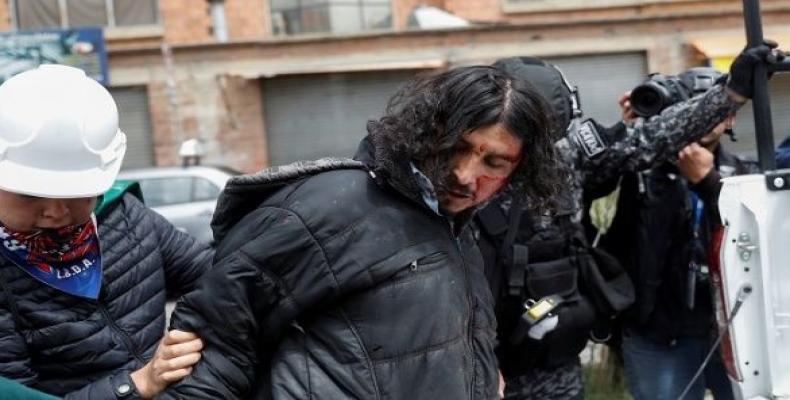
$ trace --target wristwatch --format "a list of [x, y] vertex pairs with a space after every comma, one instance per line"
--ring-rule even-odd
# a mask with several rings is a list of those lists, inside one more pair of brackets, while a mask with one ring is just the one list
[[136, 387], [130, 375], [130, 371], [125, 371], [123, 372], [112, 376], [110, 380], [112, 387], [112, 389], [117, 398], [126, 400], [141, 399]]

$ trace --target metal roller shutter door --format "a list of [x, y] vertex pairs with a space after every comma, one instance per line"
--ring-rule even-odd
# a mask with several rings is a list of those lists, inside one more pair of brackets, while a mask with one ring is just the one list
[[149, 167], [154, 165], [154, 156], [152, 134], [147, 91], [145, 87], [125, 87], [121, 88], [108, 88], [119, 109], [119, 123], [121, 130], [127, 135], [127, 149], [123, 164], [123, 169]]
[[640, 52], [624, 53], [565, 57], [547, 58], [548, 61], [556, 65], [563, 71], [570, 82], [578, 87], [581, 97], [581, 105], [585, 118], [593, 118], [606, 126], [611, 125], [620, 120], [620, 109], [617, 102], [621, 94], [631, 89], [644, 80], [647, 74], [647, 65], [644, 53]]
[[285, 164], [298, 160], [306, 160], [329, 156], [348, 157], [353, 155], [359, 142], [366, 133], [366, 121], [380, 117], [384, 113], [387, 101], [401, 85], [415, 75], [413, 71], [388, 71], [383, 72], [344, 73], [277, 77], [262, 80], [264, 118], [266, 127], [270, 164], [275, 165]]
[[[776, 74], [769, 82], [770, 102], [771, 106], [775, 145], [779, 144], [786, 136], [790, 135], [790, 74]], [[734, 129], [738, 142], [732, 142], [726, 138], [721, 140], [726, 149], [741, 155], [756, 159], [756, 145], [754, 121], [752, 103], [748, 101], [738, 112]]]

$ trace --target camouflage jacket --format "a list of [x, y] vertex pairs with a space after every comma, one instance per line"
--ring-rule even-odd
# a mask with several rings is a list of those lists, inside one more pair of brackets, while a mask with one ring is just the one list
[[[615, 187], [621, 175], [628, 172], [646, 169], [672, 159], [683, 147], [707, 134], [739, 106], [730, 99], [722, 87], [716, 86], [707, 92], [687, 101], [666, 109], [662, 114], [629, 126], [619, 123], [607, 129], [589, 119], [578, 126], [579, 130], [593, 128], [586, 139], [577, 133], [557, 142], [556, 147], [562, 158], [564, 167], [567, 171], [565, 184], [561, 185], [563, 189], [557, 197], [557, 210], [553, 213], [545, 212], [523, 220], [516, 242], [535, 242], [555, 240], [569, 234], [563, 231], [569, 225], [561, 223], [563, 219], [570, 219], [579, 230], [584, 206], [584, 197], [591, 199], [609, 192]], [[513, 324], [501, 323], [507, 319], [518, 318], [518, 315], [511, 315], [507, 307], [499, 307], [506, 291], [502, 288], [506, 281], [504, 269], [486, 255], [486, 274], [497, 302], [497, 319], [502, 327]], [[505, 216], [509, 215], [512, 200], [505, 197], [493, 201], [488, 207], [500, 207]], [[570, 368], [564, 374], [557, 369], [552, 373], [558, 376], [557, 384], [564, 387], [571, 379], [566, 374], [576, 375], [577, 371]], [[499, 357], [523, 357], [517, 352], [499, 348]], [[510, 332], [498, 332], [501, 347], [509, 345], [500, 339], [510, 336]], [[481, 235], [481, 249], [485, 249], [484, 240]], [[498, 243], [489, 243], [495, 249], [499, 248]], [[531, 226], [525, 228], [527, 221]]]
[[[556, 198], [556, 208], [553, 213], [543, 212], [528, 219], [533, 223], [528, 237], [517, 237], [517, 241], [535, 241], [555, 239], [563, 235], [559, 221], [567, 217], [574, 223], [581, 222], [585, 202], [606, 195], [614, 189], [623, 174], [645, 170], [675, 158], [682, 148], [706, 135], [729, 115], [737, 111], [740, 105], [729, 98], [723, 86], [717, 85], [708, 91], [688, 100], [669, 107], [660, 114], [649, 119], [639, 119], [631, 127], [620, 122], [607, 129], [590, 119], [584, 121], [568, 136], [558, 141], [555, 146], [562, 161], [560, 168], [566, 169], [565, 182]], [[509, 213], [511, 199], [505, 196], [491, 202], [488, 206], [501, 207], [505, 214]]]
[[[568, 173], [568, 181], [558, 198], [557, 216], [570, 215], [573, 222], [580, 222], [582, 215], [584, 199], [591, 200], [611, 192], [622, 174], [644, 170], [674, 159], [682, 148], [704, 136], [741, 106], [730, 99], [723, 87], [717, 85], [708, 91], [689, 100], [669, 107], [660, 114], [647, 119], [638, 119], [631, 127], [620, 122], [607, 129], [590, 119], [583, 122], [567, 137], [557, 142], [556, 147], [560, 154]], [[552, 218], [547, 214], [540, 218], [535, 218], [534, 233], [539, 234], [550, 227]]]

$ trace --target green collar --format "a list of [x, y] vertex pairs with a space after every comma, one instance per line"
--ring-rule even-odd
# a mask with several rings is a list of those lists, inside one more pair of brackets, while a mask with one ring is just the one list
[[143, 196], [138, 181], [122, 180], [116, 180], [110, 188], [102, 197], [101, 195], [94, 210], [94, 213], [97, 217], [110, 208], [110, 206], [118, 202], [122, 198], [125, 193], [129, 192], [143, 201]]

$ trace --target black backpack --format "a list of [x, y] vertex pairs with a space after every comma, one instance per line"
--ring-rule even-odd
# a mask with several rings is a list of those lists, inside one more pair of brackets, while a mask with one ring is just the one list
[[[515, 204], [507, 214], [496, 199], [477, 213], [475, 219], [479, 232], [479, 243], [485, 262], [486, 274], [496, 299], [500, 341], [500, 360], [504, 372], [518, 375], [535, 365], [548, 367], [561, 364], [576, 356], [583, 349], [592, 330], [598, 331], [615, 316], [634, 302], [633, 285], [618, 261], [606, 252], [589, 246], [580, 224], [571, 222], [569, 216], [558, 216], [557, 225], [561, 228], [559, 237], [547, 237], [533, 234], [533, 218], [525, 208]], [[522, 304], [529, 299], [535, 300], [552, 295], [560, 295], [564, 302], [555, 310], [559, 317], [559, 325], [539, 342], [529, 338], [517, 343], [510, 342], [524, 308]], [[596, 337], [603, 339], [608, 335], [596, 332]]]

